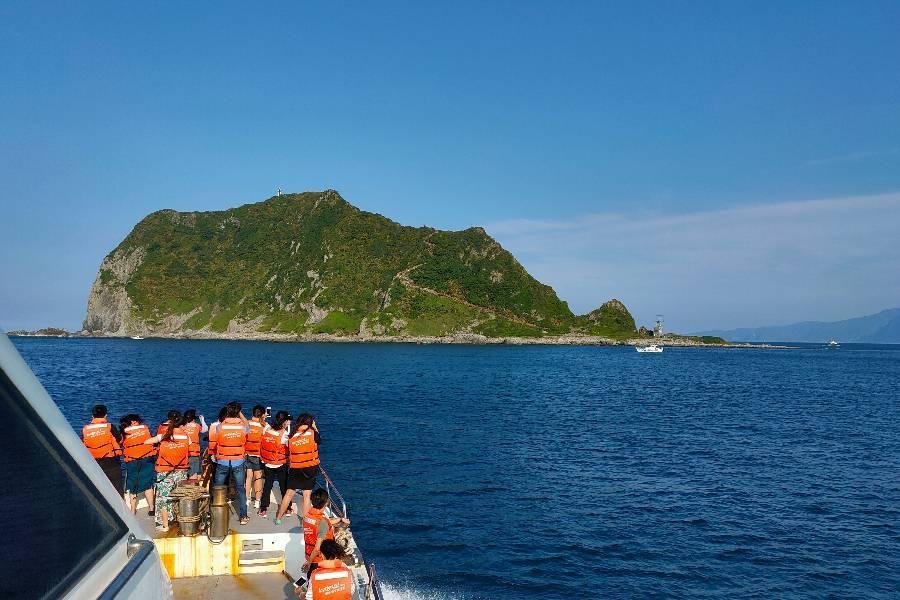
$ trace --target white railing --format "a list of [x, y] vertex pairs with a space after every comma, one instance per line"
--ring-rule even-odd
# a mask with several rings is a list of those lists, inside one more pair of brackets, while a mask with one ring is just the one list
[[340, 518], [347, 518], [347, 506], [344, 498], [332, 481], [325, 470], [320, 466], [320, 472], [325, 484], [325, 488], [328, 493], [331, 510]]

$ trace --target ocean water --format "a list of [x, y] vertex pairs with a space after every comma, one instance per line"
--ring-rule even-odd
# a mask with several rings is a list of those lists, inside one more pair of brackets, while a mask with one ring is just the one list
[[94, 403], [107, 403], [114, 418], [135, 410], [156, 424], [169, 408], [199, 407], [210, 422], [222, 403], [233, 400], [315, 413], [323, 435], [322, 462], [347, 499], [356, 538], [386, 584], [391, 599], [660, 597], [677, 598], [898, 598], [900, 586], [900, 347], [844, 345], [839, 351], [810, 346], [787, 350], [667, 348], [662, 355], [639, 354], [628, 348], [291, 344], [253, 342], [13, 338], [15, 344], [73, 425], [80, 428]]

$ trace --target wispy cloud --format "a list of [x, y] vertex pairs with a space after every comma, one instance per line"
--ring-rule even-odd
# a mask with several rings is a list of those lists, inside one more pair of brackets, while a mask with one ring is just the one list
[[755, 205], [730, 209], [680, 214], [624, 213], [592, 214], [569, 220], [511, 220], [496, 223], [486, 228], [539, 279], [552, 285], [577, 313], [587, 311], [610, 297], [620, 297], [642, 322], [650, 322], [655, 313], [666, 313], [668, 322], [681, 330], [766, 324], [808, 318], [840, 318], [900, 305], [900, 234], [900, 193], [889, 194]]
[[858, 162], [873, 158], [897, 154], [898, 148], [890, 148], [890, 149], [874, 151], [855, 151], [840, 155], [817, 158], [805, 161], [804, 165], [808, 167], [828, 166], [837, 164]]

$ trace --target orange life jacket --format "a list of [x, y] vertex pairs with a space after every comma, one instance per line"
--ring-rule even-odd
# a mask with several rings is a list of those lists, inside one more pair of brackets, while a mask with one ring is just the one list
[[239, 418], [226, 418], [218, 425], [217, 432], [216, 455], [217, 460], [230, 460], [243, 459], [245, 456], [245, 446], [247, 437], [245, 424]]
[[112, 434], [111, 425], [105, 418], [93, 418], [90, 423], [84, 426], [82, 436], [83, 442], [92, 455], [95, 459], [115, 457], [121, 455], [121, 449], [118, 442]]
[[313, 600], [351, 600], [352, 580], [352, 571], [339, 560], [320, 560], [319, 565], [310, 575], [310, 588]]
[[218, 429], [220, 422], [216, 421], [209, 426], [208, 435], [208, 450], [207, 455], [213, 460], [215, 460], [217, 445]]
[[260, 458], [264, 464], [283, 465], [287, 459], [287, 446], [282, 440], [285, 432], [284, 429], [276, 430], [267, 426], [263, 433], [260, 446]]
[[189, 456], [193, 457], [200, 456], [200, 447], [199, 438], [201, 427], [199, 423], [193, 421], [183, 426], [184, 430], [188, 436], [190, 441]]
[[305, 468], [319, 465], [319, 461], [318, 448], [315, 439], [315, 430], [308, 428], [304, 431], [298, 432], [291, 436], [289, 440], [290, 468]]
[[171, 438], [160, 442], [159, 451], [156, 463], [156, 472], [169, 472], [177, 470], [188, 470], [188, 461], [190, 441], [183, 428], [176, 427]]
[[263, 432], [265, 428], [265, 424], [255, 420], [252, 420], [247, 423], [250, 427], [246, 440], [245, 449], [247, 456], [260, 456], [260, 444]]
[[334, 539], [333, 527], [323, 513], [323, 509], [318, 509], [310, 507], [303, 520], [303, 532], [305, 544], [305, 553], [308, 563], [313, 563], [324, 557], [318, 551], [315, 556], [311, 556], [312, 553], [318, 540], [318, 525], [320, 520], [324, 519], [328, 527], [327, 533], [325, 539]]
[[122, 444], [125, 463], [151, 456], [156, 455], [156, 451], [153, 445], [142, 443], [146, 440], [151, 437], [148, 426], [143, 424], [129, 426], [123, 429], [123, 439]]
[[171, 421], [167, 420], [165, 421], [159, 425], [157, 430], [156, 435], [162, 435], [166, 433], [168, 429], [170, 422]]

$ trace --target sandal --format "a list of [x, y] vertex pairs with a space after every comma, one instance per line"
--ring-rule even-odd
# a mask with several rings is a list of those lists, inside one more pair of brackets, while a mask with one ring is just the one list
[[274, 524], [279, 525], [281, 525], [283, 521], [280, 519], [276, 517], [274, 520]]

